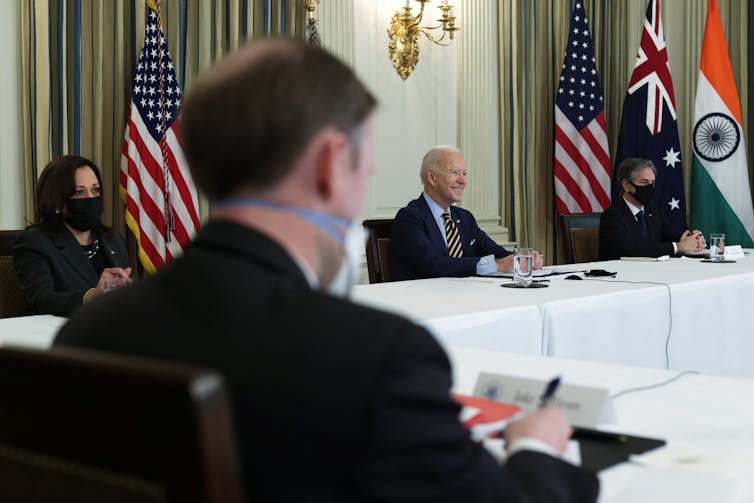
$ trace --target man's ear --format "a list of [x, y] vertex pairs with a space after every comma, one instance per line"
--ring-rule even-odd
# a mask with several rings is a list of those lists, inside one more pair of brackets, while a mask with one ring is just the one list
[[340, 178], [343, 172], [343, 164], [348, 154], [348, 144], [345, 135], [337, 131], [331, 130], [322, 134], [318, 140], [314, 153], [315, 171], [315, 181], [318, 192], [322, 198], [328, 200], [332, 198], [337, 186], [342, 182]]
[[625, 178], [621, 180], [621, 186], [623, 190], [623, 192], [628, 193], [630, 193], [630, 189], [629, 191], [630, 185], [629, 180]]
[[426, 178], [425, 183], [433, 187], [436, 185], [436, 173], [431, 169], [430, 169], [426, 171]]

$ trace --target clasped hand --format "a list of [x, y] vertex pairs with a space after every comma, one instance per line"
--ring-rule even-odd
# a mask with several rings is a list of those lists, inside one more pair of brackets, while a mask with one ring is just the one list
[[130, 278], [131, 268], [111, 267], [113, 268], [105, 268], [100, 276], [99, 280], [96, 287], [97, 293], [101, 294], [111, 290], [119, 288], [130, 283]]
[[688, 231], [687, 229], [681, 236], [677, 244], [678, 252], [681, 253], [696, 252], [704, 250], [706, 247], [706, 241], [700, 230]]

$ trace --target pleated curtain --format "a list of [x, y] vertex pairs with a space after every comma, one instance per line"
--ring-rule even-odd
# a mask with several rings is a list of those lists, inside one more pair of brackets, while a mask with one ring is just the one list
[[[144, 0], [25, 0], [21, 2], [22, 48], [23, 153], [26, 191], [26, 217], [29, 223], [33, 220], [34, 209], [33, 192], [38, 175], [49, 160], [58, 155], [76, 153], [92, 159], [102, 170], [106, 201], [105, 220], [124, 233], [123, 206], [118, 195], [118, 179], [123, 132], [131, 98], [133, 75], [144, 37], [146, 4]], [[182, 90], [186, 92], [200, 73], [225, 54], [251, 38], [267, 36], [303, 36], [305, 13], [301, 0], [161, 0], [163, 26]]]

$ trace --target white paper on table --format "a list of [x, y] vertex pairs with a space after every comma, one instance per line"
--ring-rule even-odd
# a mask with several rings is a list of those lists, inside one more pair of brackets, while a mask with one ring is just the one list
[[727, 245], [724, 250], [724, 255], [725, 259], [741, 259], [745, 258], [745, 254], [741, 245]]
[[[563, 274], [555, 271], [551, 268], [547, 267], [544, 267], [540, 269], [536, 269], [532, 271], [532, 277], [545, 277], [550, 276], [556, 274]], [[494, 272], [481, 275], [487, 277], [491, 277], [514, 278], [514, 273], [512, 272]]]
[[669, 260], [669, 255], [664, 255], [657, 257], [650, 257], [628, 256], [624, 256], [620, 257], [620, 260], [625, 261], [631, 261], [654, 262], [660, 262]]
[[462, 406], [459, 416], [459, 422], [464, 423], [477, 415], [481, 413], [481, 409], [475, 407], [467, 406]]

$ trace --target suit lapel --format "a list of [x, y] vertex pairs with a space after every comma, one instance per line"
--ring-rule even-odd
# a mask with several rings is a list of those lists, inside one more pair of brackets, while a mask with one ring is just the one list
[[100, 247], [101, 252], [104, 253], [106, 263], [108, 264], [108, 267], [114, 267], [118, 264], [123, 262], [117, 261], [118, 257], [118, 253], [116, 249], [112, 246], [112, 242], [108, 239], [101, 236], [98, 236]]
[[[446, 255], [448, 252], [448, 248], [429, 207], [422, 194], [418, 199], [418, 203], [420, 207], [423, 220], [425, 226], [428, 230], [428, 234], [432, 243]], [[451, 216], [453, 216], [452, 207], [451, 208]]]
[[644, 239], [638, 222], [625, 201], [621, 195], [618, 203], [618, 207], [620, 210], [621, 216], [628, 228], [631, 236], [631, 240], [635, 242], [642, 242]]
[[62, 257], [71, 267], [74, 272], [88, 284], [96, 284], [98, 281], [98, 277], [94, 269], [84, 253], [75, 237], [67, 230], [55, 236], [53, 240], [55, 244], [59, 249]]

